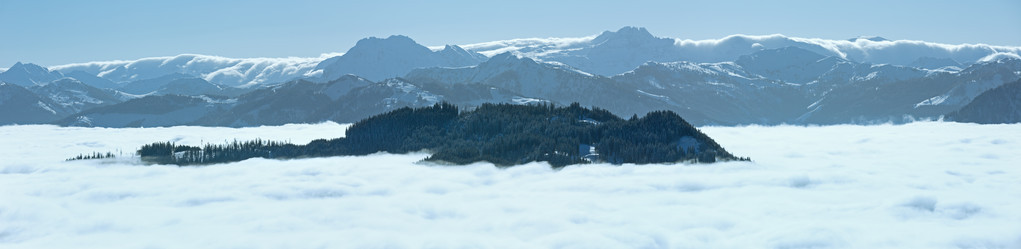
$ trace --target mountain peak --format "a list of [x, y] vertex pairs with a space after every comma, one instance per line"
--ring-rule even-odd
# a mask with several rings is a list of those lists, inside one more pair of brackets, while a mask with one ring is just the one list
[[503, 64], [509, 64], [527, 61], [535, 62], [531, 58], [519, 56], [511, 52], [505, 52], [500, 54], [495, 55], [485, 62], [482, 63], [487, 64], [492, 64], [496, 63]]
[[341, 81], [358, 81], [367, 80], [355, 74], [346, 74], [339, 77], [339, 78], [330, 82]]
[[346, 74], [355, 74], [369, 80], [376, 81], [404, 75], [416, 68], [433, 67], [460, 67], [476, 65], [486, 57], [476, 53], [467, 51], [457, 46], [447, 46], [444, 50], [435, 52], [406, 36], [400, 35], [394, 35], [387, 38], [372, 37], [361, 40], [345, 54], [322, 61], [315, 68], [323, 70], [322, 78], [327, 79], [335, 79]]
[[432, 52], [430, 49], [416, 42], [407, 36], [399, 35], [393, 35], [386, 38], [371, 37], [359, 40], [354, 47], [350, 48], [342, 57], [363, 59], [370, 58], [423, 58], [429, 56]]
[[392, 35], [386, 38], [371, 37], [362, 39], [357, 42], [355, 46], [351, 48], [348, 52], [349, 53], [363, 49], [380, 49], [403, 48], [419, 48], [427, 50], [429, 49], [419, 44], [409, 37], [402, 35]]
[[40, 71], [44, 71], [48, 72], [49, 70], [41, 66], [35, 64], [29, 63], [23, 63], [19, 61], [10, 68], [9, 67], [8, 71], [25, 70]]
[[[512, 53], [513, 52], [507, 52], [498, 54], [491, 57], [487, 60], [478, 64], [477, 68], [482, 70], [501, 71], [528, 70], [537, 69], [534, 67], [542, 65], [542, 64], [531, 58]], [[530, 68], [532, 69], [525, 69]]]
[[616, 33], [620, 35], [627, 36], [647, 36], [651, 37], [652, 36], [650, 32], [645, 28], [643, 27], [626, 26], [617, 30]]
[[44, 67], [30, 63], [17, 62], [16, 64], [7, 70], [0, 74], [0, 81], [4, 81], [22, 86], [42, 85], [49, 82], [64, 77], [59, 71], [51, 71]]
[[447, 44], [442, 50], [439, 51], [443, 52], [462, 53], [468, 53], [468, 51], [457, 45], [451, 45]]
[[638, 40], [642, 40], [655, 39], [656, 37], [651, 34], [646, 28], [642, 27], [625, 26], [620, 29], [616, 31], [605, 31], [595, 38], [596, 41], [603, 41], [615, 39]]
[[85, 90], [93, 87], [91, 87], [83, 83], [77, 79], [69, 77], [65, 77], [46, 83], [45, 85], [41, 85], [42, 88], [57, 90]]
[[468, 51], [459, 46], [455, 45], [445, 45], [445, 46], [442, 50], [436, 51], [436, 52], [444, 54], [460, 54], [465, 55], [470, 54], [472, 53]]
[[466, 50], [459, 46], [455, 45], [446, 45], [443, 50], [437, 51], [434, 53], [440, 57], [443, 62], [449, 66], [468, 66], [475, 65], [489, 58], [476, 52]]

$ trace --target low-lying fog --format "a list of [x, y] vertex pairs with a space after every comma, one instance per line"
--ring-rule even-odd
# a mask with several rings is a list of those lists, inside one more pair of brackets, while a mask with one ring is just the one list
[[143, 144], [162, 140], [190, 145], [259, 138], [297, 143], [342, 136], [345, 126], [332, 123], [235, 129], [195, 127], [117, 129], [38, 126], [0, 126], [0, 247], [10, 248], [1021, 248], [1021, 125], [980, 125], [921, 121], [905, 125], [854, 126], [702, 127], [704, 131], [736, 156], [751, 157], [753, 161], [701, 165], [577, 165], [555, 171], [541, 162], [503, 169], [484, 163], [465, 166], [440, 166], [418, 163], [426, 154], [276, 160], [254, 159], [235, 163], [197, 167], [143, 166], [129, 158], [64, 162], [66, 158], [93, 151], [129, 154]]

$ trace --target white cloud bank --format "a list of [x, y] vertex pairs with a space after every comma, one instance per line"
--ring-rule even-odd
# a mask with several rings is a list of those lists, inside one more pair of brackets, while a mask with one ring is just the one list
[[[1015, 55], [1021, 54], [1021, 47], [988, 45], [984, 44], [947, 44], [910, 40], [880, 40], [858, 39], [854, 41], [791, 37], [779, 34], [767, 35], [749, 35], [737, 34], [718, 39], [697, 40], [674, 38], [674, 47], [667, 51], [659, 51], [664, 48], [655, 47], [656, 51], [668, 53], [677, 57], [679, 61], [702, 62], [713, 62], [734, 61], [742, 55], [750, 54], [763, 49], [773, 49], [794, 46], [827, 56], [835, 56], [854, 61], [879, 64], [909, 65], [921, 58], [949, 58], [965, 65], [975, 63], [992, 54], [1001, 53]], [[461, 45], [464, 48], [489, 56], [505, 52], [516, 52], [523, 55], [548, 60], [558, 60], [560, 56], [572, 57], [576, 51], [600, 45], [594, 42], [597, 36], [589, 36], [578, 38], [535, 38], [498, 41]], [[637, 48], [642, 45], [632, 45]]]
[[186, 127], [129, 129], [65, 128], [50, 126], [0, 126], [0, 136], [5, 137], [0, 154], [0, 247], [9, 248], [1021, 248], [1021, 154], [1021, 125], [983, 125], [925, 122], [898, 126], [758, 127], [706, 127], [702, 129], [736, 155], [751, 157], [756, 162], [703, 165], [583, 165], [552, 171], [545, 163], [498, 169], [489, 164], [449, 167], [415, 163], [427, 155], [381, 155], [276, 161], [261, 159], [204, 167], [140, 166], [114, 161], [60, 162], [79, 152], [133, 149], [147, 142], [173, 139], [185, 144], [259, 137], [303, 143], [315, 138], [340, 136], [344, 126], [329, 124], [234, 129]]
[[291, 57], [285, 58], [244, 58], [240, 59], [206, 55], [185, 54], [174, 56], [145, 58], [127, 61], [107, 61], [82, 63], [54, 66], [49, 69], [66, 73], [79, 70], [93, 74], [117, 82], [126, 82], [138, 80], [155, 78], [174, 73], [180, 73], [199, 76], [208, 81], [220, 84], [248, 87], [261, 84], [278, 83], [304, 76], [309, 76], [316, 65], [324, 59], [341, 55], [336, 53], [329, 53], [316, 58]]

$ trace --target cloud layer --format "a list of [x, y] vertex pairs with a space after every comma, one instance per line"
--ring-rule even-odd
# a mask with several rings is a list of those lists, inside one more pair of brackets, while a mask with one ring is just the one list
[[56, 66], [49, 68], [66, 73], [79, 70], [94, 74], [118, 82], [125, 82], [137, 80], [154, 78], [174, 73], [182, 73], [201, 77], [208, 81], [233, 86], [247, 86], [270, 83], [277, 83], [308, 75], [319, 62], [325, 59], [340, 54], [324, 54], [317, 58], [302, 58], [298, 57], [280, 58], [249, 58], [239, 59], [205, 55], [182, 54], [176, 56], [144, 58], [131, 61], [113, 61], [81, 63]]
[[[779, 34], [767, 35], [749, 35], [737, 34], [718, 39], [695, 40], [674, 38], [674, 48], [657, 48], [660, 50], [667, 49], [678, 57], [677, 61], [708, 62], [735, 61], [739, 56], [750, 54], [763, 49], [772, 49], [795, 46], [828, 56], [835, 56], [854, 61], [879, 64], [909, 65], [923, 57], [940, 58], [949, 58], [966, 65], [974, 63], [989, 55], [997, 53], [1021, 54], [1021, 47], [999, 46], [983, 44], [947, 44], [910, 40], [880, 40], [858, 39], [852, 41], [846, 40], [830, 40], [826, 39], [790, 37]], [[558, 60], [558, 56], [565, 55], [575, 56], [572, 52], [600, 45], [594, 42], [598, 36], [576, 38], [541, 38], [519, 39], [462, 45], [466, 49], [473, 50], [489, 56], [505, 52], [517, 52], [526, 56], [550, 60]]]
[[286, 248], [885, 248], [1017, 248], [1021, 244], [1021, 169], [1014, 164], [1021, 160], [1021, 125], [982, 125], [924, 122], [905, 125], [802, 127], [702, 127], [704, 131], [733, 153], [750, 156], [756, 162], [703, 165], [581, 165], [554, 171], [542, 163], [501, 169], [485, 163], [453, 167], [417, 163], [425, 154], [320, 158], [282, 161], [259, 159], [208, 167], [138, 166], [127, 160], [60, 162], [64, 158], [85, 151], [128, 150], [151, 141], [174, 140], [184, 144], [259, 137], [303, 143], [315, 138], [340, 136], [344, 127], [333, 123], [236, 129], [187, 127], [127, 129], [69, 128], [50, 126], [0, 126], [3, 142], [0, 169], [0, 248], [217, 248], [231, 247]]

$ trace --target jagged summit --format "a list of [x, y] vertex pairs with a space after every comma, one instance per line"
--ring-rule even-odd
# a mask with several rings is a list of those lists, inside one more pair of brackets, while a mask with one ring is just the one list
[[654, 36], [645, 28], [641, 27], [626, 26], [616, 31], [605, 31], [603, 32], [593, 40], [596, 43], [600, 43], [608, 40], [612, 40], [619, 39], [636, 41], [656, 39], [658, 38]]
[[399, 44], [401, 43], [410, 45], [411, 44], [416, 44], [418, 43], [408, 36], [402, 35], [391, 35], [385, 38], [375, 37], [369, 37], [361, 39], [357, 42], [356, 47], [360, 45], [364, 46], [369, 44], [380, 43], [384, 43]]
[[44, 67], [30, 63], [23, 63], [19, 61], [10, 68], [0, 74], [0, 81], [6, 82], [26, 87], [38, 85], [43, 85], [51, 81], [65, 77], [59, 72], [50, 70]]
[[16, 62], [13, 66], [8, 69], [8, 71], [30, 71], [28, 72], [37, 71], [49, 71], [49, 70], [41, 66], [35, 64], [29, 63], [25, 63], [18, 61], [20, 62]]
[[393, 35], [386, 38], [371, 37], [362, 39], [357, 42], [355, 46], [348, 50], [346, 54], [361, 53], [395, 52], [402, 53], [428, 53], [433, 52], [426, 47], [419, 44], [409, 37], [401, 35]]
[[[487, 57], [481, 54], [475, 52], [469, 51], [457, 45], [451, 45], [447, 44], [442, 50], [436, 51], [436, 54], [443, 60], [442, 63], [449, 64], [460, 64], [463, 59], [468, 58], [479, 62], [484, 61], [488, 59]], [[464, 66], [470, 66], [469, 64]]]
[[375, 81], [402, 76], [414, 69], [432, 67], [460, 67], [476, 65], [486, 58], [481, 55], [456, 46], [448, 46], [442, 51], [433, 51], [406, 36], [400, 35], [394, 35], [386, 38], [379, 38], [373, 37], [360, 40], [356, 45], [343, 55], [327, 59], [318, 64], [315, 69], [324, 71], [322, 77], [330, 81], [346, 74], [354, 74]]
[[48, 71], [48, 69], [38, 65], [30, 63], [23, 63], [19, 61], [7, 70], [11, 72], [18, 71], [24, 71], [28, 72], [39, 71]]

